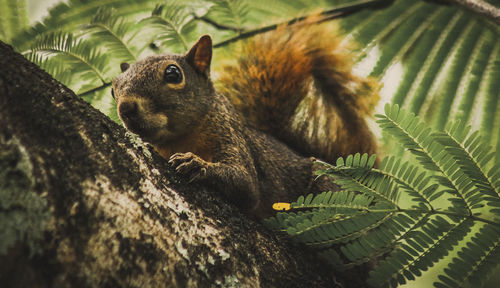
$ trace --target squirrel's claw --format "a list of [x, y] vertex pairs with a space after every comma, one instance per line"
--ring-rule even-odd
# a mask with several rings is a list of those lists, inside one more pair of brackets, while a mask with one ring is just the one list
[[184, 176], [188, 178], [190, 183], [196, 180], [204, 178], [206, 174], [208, 163], [198, 156], [191, 152], [185, 153], [176, 153], [170, 157], [169, 164], [174, 168], [176, 173]]

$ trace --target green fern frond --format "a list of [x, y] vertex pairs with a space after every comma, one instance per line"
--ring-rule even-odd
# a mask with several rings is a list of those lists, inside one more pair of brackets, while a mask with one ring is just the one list
[[92, 45], [87, 40], [75, 38], [69, 33], [60, 32], [44, 35], [39, 37], [27, 55], [28, 58], [33, 61], [40, 61], [36, 64], [43, 65], [49, 69], [49, 74], [52, 69], [57, 69], [57, 61], [53, 60], [53, 56], [61, 57], [58, 61], [65, 61], [65, 64], [70, 65], [75, 73], [81, 74], [79, 76], [88, 81], [98, 80], [102, 83], [107, 83], [108, 81], [104, 71], [109, 58], [104, 54], [98, 52], [97, 48]]
[[416, 117], [412, 114], [406, 114], [404, 110], [400, 110], [398, 105], [391, 106], [387, 104], [385, 107], [385, 115], [375, 115], [378, 119], [377, 122], [383, 130], [397, 139], [408, 151], [412, 152], [426, 169], [433, 171], [441, 171], [441, 169], [438, 165], [437, 160], [430, 157], [429, 152], [423, 147], [424, 143], [429, 146], [428, 149], [439, 150], [434, 148], [433, 143], [429, 143], [428, 136], [431, 132], [431, 128], [427, 127]]
[[[485, 73], [487, 72], [487, 66], [491, 57], [495, 42], [495, 36], [492, 31], [486, 30], [478, 41], [475, 49], [470, 57], [471, 58], [470, 69], [467, 69], [466, 74], [464, 78], [465, 90], [458, 106], [458, 110], [455, 117], [464, 123], [468, 123], [475, 103], [479, 103], [480, 92], [482, 92], [480, 85], [484, 80]], [[459, 103], [456, 99], [455, 102]]]
[[367, 229], [363, 234], [340, 248], [344, 255], [348, 260], [350, 265], [360, 265], [378, 257], [394, 249], [394, 245], [398, 240], [398, 236], [407, 233], [409, 228], [415, 224], [415, 220], [402, 213], [393, 212], [391, 213], [383, 213], [385, 215], [382, 221], [376, 225], [372, 225], [369, 230]]
[[117, 10], [117, 15], [133, 17], [144, 15], [153, 9], [158, 2], [157, 0], [71, 0], [67, 1], [62, 1], [48, 11], [49, 15], [29, 29], [17, 35], [13, 40], [13, 46], [19, 51], [24, 51], [33, 45], [33, 40], [38, 36], [44, 34], [56, 33], [59, 31], [71, 32], [75, 33], [79, 26], [86, 24], [93, 18], [99, 8], [107, 7], [108, 8], [113, 8]]
[[[355, 61], [367, 60], [359, 64], [373, 65], [373, 58], [364, 59], [369, 54], [377, 59], [371, 74], [385, 81], [390, 81], [390, 88], [397, 82], [397, 90], [395, 94], [382, 96], [392, 97], [392, 102], [408, 109], [412, 112], [434, 123], [438, 129], [443, 128], [449, 119], [461, 119], [475, 128], [479, 126], [477, 119], [482, 119], [483, 126], [491, 127], [491, 137], [486, 136], [492, 146], [500, 148], [500, 106], [498, 99], [498, 78], [496, 67], [498, 63], [500, 36], [500, 30], [485, 17], [479, 17], [474, 13], [458, 5], [443, 5], [443, 1], [405, 0], [407, 1], [395, 1], [388, 8], [372, 11], [363, 11], [342, 19], [342, 25], [360, 45], [359, 58]], [[403, 79], [399, 80], [394, 73], [402, 68]], [[492, 5], [499, 5], [499, 2], [491, 0]], [[363, 74], [367, 72], [367, 66], [363, 66]], [[495, 158], [500, 159], [499, 148]]]
[[16, 35], [28, 26], [28, 21], [26, 9], [26, 4], [25, 0], [0, 0], [0, 9], [2, 12], [2, 18], [0, 22], [0, 39], [5, 42], [10, 43], [12, 39]]
[[[263, 20], [267, 22], [271, 21], [275, 23], [284, 21], [292, 15], [296, 16], [315, 3], [305, 3], [301, 1], [279, 1], [257, 0], [245, 1], [247, 3], [241, 3], [248, 9], [242, 23], [249, 26], [262, 25]], [[321, 8], [325, 7], [325, 3], [320, 3], [323, 4]], [[323, 1], [314, 1], [318, 3]]]
[[420, 7], [408, 17], [398, 27], [387, 41], [388, 42], [381, 47], [381, 55], [378, 60], [376, 65], [370, 74], [372, 76], [381, 76], [390, 65], [399, 59], [402, 59], [406, 53], [420, 37], [428, 28], [436, 18], [441, 17], [444, 11], [428, 5], [419, 5]]
[[[73, 76], [71, 73], [67, 73], [67, 67], [63, 60], [59, 61], [46, 61], [47, 56], [37, 53], [27, 54], [27, 58], [32, 62], [38, 64], [41, 68], [49, 73], [56, 79], [60, 82], [67, 86], [71, 85], [71, 80]], [[58, 57], [57, 55], [53, 57]]]
[[464, 33], [466, 25], [470, 22], [470, 19], [463, 17], [463, 13], [459, 11], [449, 23], [446, 29], [444, 30], [440, 40], [436, 42], [430, 53], [425, 60], [424, 65], [424, 69], [417, 75], [416, 82], [413, 86], [415, 89], [413, 93], [409, 91], [410, 95], [406, 96], [409, 102], [409, 110], [415, 114], [419, 114], [425, 101], [427, 96], [431, 90], [439, 74], [443, 68], [446, 59]]
[[[490, 179], [495, 179], [494, 182], [494, 187], [496, 187], [500, 186], [500, 164], [497, 164], [491, 168], [487, 174], [489, 180]], [[490, 197], [486, 199], [489, 201], [487, 205], [491, 206], [490, 212], [495, 213], [496, 217], [500, 217], [500, 199], [497, 197]]]
[[476, 287], [482, 287], [483, 282], [491, 273], [493, 269], [500, 261], [500, 228], [492, 225], [484, 225], [461, 250], [448, 266], [444, 271], [446, 275], [441, 275], [437, 278], [441, 281], [434, 284], [435, 287], [444, 288], [464, 287], [468, 283], [472, 284]]
[[472, 22], [466, 29], [466, 35], [460, 40], [462, 41], [454, 54], [450, 68], [450, 74], [447, 78], [442, 88], [436, 91], [434, 97], [439, 100], [437, 115], [435, 122], [437, 129], [443, 129], [447, 121], [450, 114], [453, 101], [455, 97], [458, 93], [458, 89], [468, 67], [473, 59], [473, 57], [468, 57], [468, 55], [473, 55], [473, 52], [476, 48], [479, 42], [480, 36], [484, 32], [484, 28], [476, 22]]
[[[497, 41], [493, 51], [492, 51], [487, 68], [485, 72], [487, 76], [486, 82], [485, 97], [482, 113], [483, 111], [480, 127], [482, 131], [486, 131], [489, 133], [484, 133], [485, 139], [493, 145], [500, 143], [498, 140], [500, 134], [497, 128], [500, 127], [500, 115], [498, 112], [500, 93], [497, 92], [500, 91], [500, 73], [500, 41]], [[496, 161], [500, 163], [500, 149], [497, 149]]]
[[423, 205], [429, 208], [432, 206], [431, 201], [439, 197], [443, 193], [438, 193], [437, 184], [428, 185], [431, 181], [431, 176], [426, 176], [426, 172], [418, 172], [419, 168], [408, 163], [401, 164], [401, 159], [397, 159], [394, 157], [388, 157], [384, 159], [380, 165], [380, 169], [371, 169], [375, 173], [379, 173], [387, 176], [394, 180], [398, 185], [402, 189], [409, 195], [411, 196], [416, 205], [420, 207]]
[[[384, 159], [380, 165], [380, 169], [372, 168], [375, 157], [370, 157], [370, 164], [365, 166], [343, 166], [344, 162], [342, 158], [338, 158], [337, 167], [342, 167], [342, 170], [349, 175], [352, 174], [345, 171], [352, 170], [357, 171], [359, 167], [371, 167], [371, 170], [363, 171], [367, 174], [364, 177], [366, 181], [377, 181], [373, 179], [386, 177], [388, 179], [392, 179], [398, 187], [402, 189], [411, 196], [415, 202], [414, 205], [427, 207], [431, 207], [431, 201], [439, 197], [445, 191], [437, 191], [437, 184], [428, 185], [431, 181], [431, 176], [426, 176], [424, 172], [419, 172], [418, 167], [411, 165], [407, 162], [403, 164], [394, 157], [388, 157]], [[322, 163], [331, 169], [317, 171], [317, 175], [328, 175], [333, 176], [337, 174], [332, 173], [336, 168], [324, 163]], [[353, 157], [349, 157], [346, 159], [353, 159]], [[293, 203], [291, 208], [294, 208]]]
[[218, 22], [223, 23], [230, 24], [235, 27], [239, 30], [243, 30], [249, 10], [247, 1], [241, 0], [210, 0], [213, 4], [210, 9], [206, 16], [207, 17], [213, 19], [217, 19]]
[[[356, 194], [353, 192], [345, 191], [341, 191], [337, 192], [328, 191], [319, 194], [315, 196], [312, 194], [307, 195], [307, 197], [301, 196], [298, 198], [296, 202], [291, 203], [291, 208], [332, 208], [339, 209], [336, 211], [341, 213], [342, 209], [354, 209], [361, 210], [368, 207], [373, 201], [373, 197], [362, 194]], [[323, 174], [327, 172], [320, 172], [317, 174]]]
[[178, 52], [187, 50], [189, 41], [185, 36], [189, 34], [194, 30], [196, 22], [195, 22], [191, 12], [186, 6], [176, 2], [171, 2], [167, 4], [157, 5], [149, 17], [144, 18], [139, 22], [145, 23], [156, 29], [157, 33], [156, 40], [160, 41], [163, 46], [167, 46], [171, 50]]
[[441, 217], [437, 217], [429, 222], [423, 230], [430, 239], [437, 239], [431, 243], [422, 241], [413, 241], [409, 239], [397, 249], [388, 257], [379, 263], [378, 267], [374, 270], [370, 272], [370, 277], [367, 284], [378, 287], [389, 286], [395, 287], [399, 284], [405, 284], [407, 279], [411, 280], [420, 275], [420, 271], [424, 271], [433, 266], [438, 261], [447, 255], [459, 241], [465, 237], [473, 225], [473, 221], [469, 220], [463, 220], [454, 225], [450, 223]]
[[432, 129], [427, 127], [412, 113], [408, 113], [397, 105], [390, 106], [388, 103], [385, 107], [386, 115], [376, 115], [377, 121], [383, 130], [397, 138], [403, 145], [407, 149], [415, 155], [417, 160], [427, 169], [441, 173], [444, 176], [438, 175], [433, 176], [438, 182], [445, 187], [447, 193], [453, 197], [458, 195], [458, 199], [449, 198], [455, 203], [454, 208], [460, 210], [464, 209], [468, 211], [472, 214], [472, 206], [476, 203], [472, 197], [468, 193], [472, 186], [470, 179], [460, 177], [464, 173], [459, 170], [458, 166], [454, 161], [450, 154], [444, 152], [444, 148], [431, 137]]
[[131, 28], [132, 24], [125, 23], [123, 17], [117, 17], [114, 11], [106, 7], [99, 9], [96, 14], [89, 23], [83, 27], [89, 31], [95, 40], [99, 41], [99, 45], [104, 46], [108, 52], [112, 53], [114, 58], [117, 58], [123, 61], [119, 62], [136, 61], [136, 53], [132, 51], [133, 49], [126, 39], [127, 33], [132, 30]]
[[[468, 283], [480, 283], [496, 266], [500, 253], [500, 196], [497, 192], [500, 182], [500, 165], [489, 165], [493, 154], [488, 146], [476, 132], [470, 134], [471, 127], [452, 122], [442, 133], [434, 131], [416, 117], [395, 105], [386, 105], [386, 116], [378, 115], [379, 122], [384, 130], [394, 135], [420, 161], [413, 165], [394, 157], [384, 159], [379, 168], [373, 168], [374, 158], [359, 154], [338, 159], [335, 166], [321, 162], [325, 169], [316, 173], [329, 176], [344, 189], [338, 192], [326, 192], [316, 195], [301, 196], [296, 202], [290, 205], [292, 212], [280, 213], [273, 222], [277, 228], [288, 232], [292, 238], [318, 250], [320, 254], [337, 269], [348, 269], [376, 258], [379, 264], [369, 275], [368, 284], [376, 287], [397, 286], [415, 279], [458, 247], [463, 249], [456, 255], [452, 254], [450, 264], [439, 277], [436, 287], [455, 287]], [[439, 196], [447, 196], [449, 201], [446, 207], [437, 206]], [[492, 214], [484, 216], [480, 213], [484, 205]], [[406, 204], [397, 200], [394, 194], [405, 196]], [[423, 171], [429, 167], [431, 174]]]
[[[388, 178], [378, 174], [370, 173], [369, 168], [373, 166], [375, 158], [373, 154], [369, 161], [366, 153], [362, 156], [358, 153], [354, 155], [349, 155], [346, 159], [345, 164], [342, 158], [339, 158], [337, 162], [337, 166], [331, 166], [326, 170], [319, 173], [329, 175], [335, 178], [335, 182], [340, 185], [344, 189], [350, 191], [359, 191], [368, 195], [370, 195], [387, 202], [394, 206], [395, 206], [399, 196], [398, 190]], [[355, 167], [363, 169], [350, 169]]]
[[[376, 213], [362, 214], [357, 214], [347, 217], [336, 217], [334, 213], [330, 214], [320, 221], [312, 222], [305, 221], [294, 227], [288, 227], [286, 231], [290, 235], [299, 241], [316, 248], [329, 247], [334, 244], [341, 243], [345, 243], [364, 236], [369, 231], [391, 220], [393, 215], [385, 213]], [[323, 209], [327, 210], [331, 209]]]
[[[360, 46], [363, 47], [358, 60], [362, 59], [366, 56], [366, 52], [368, 51], [379, 42], [384, 40], [389, 35], [410, 16], [415, 13], [415, 11], [421, 7], [421, 4], [415, 2], [410, 5], [401, 1], [399, 1], [391, 5], [391, 9], [386, 9], [371, 13], [374, 15], [371, 18], [361, 14], [353, 16], [356, 23], [356, 29], [352, 32]], [[358, 19], [355, 17], [363, 17], [365, 18]], [[343, 21], [349, 21], [349, 17]], [[391, 19], [390, 23], [388, 23], [387, 19]]]
[[450, 122], [447, 126], [445, 132], [438, 133], [434, 133], [434, 139], [443, 145], [447, 152], [451, 154], [466, 176], [472, 180], [479, 193], [500, 198], [500, 186], [497, 186], [500, 179], [490, 179], [486, 172], [489, 163], [493, 158], [494, 152], [491, 151], [491, 147], [481, 139], [478, 132], [468, 135], [472, 126], [464, 126], [460, 120], [455, 122]]
[[403, 77], [397, 90], [392, 97], [392, 103], [400, 105], [402, 108], [406, 100], [413, 98], [411, 96], [414, 91], [419, 88], [424, 77], [429, 75], [431, 66], [433, 66], [432, 58], [434, 59], [440, 47], [449, 36], [451, 30], [459, 19], [461, 14], [449, 9], [445, 9], [444, 13], [438, 17], [432, 22], [432, 26], [422, 36], [418, 41], [410, 55], [403, 60], [407, 68], [404, 73]]

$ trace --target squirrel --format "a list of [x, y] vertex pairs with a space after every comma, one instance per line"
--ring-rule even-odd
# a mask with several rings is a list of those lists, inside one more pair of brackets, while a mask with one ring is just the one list
[[319, 167], [315, 159], [333, 163], [337, 157], [359, 152], [373, 154], [376, 149], [376, 142], [364, 119], [370, 113], [378, 97], [375, 82], [352, 75], [348, 53], [342, 50], [340, 38], [334, 29], [318, 25], [311, 27], [305, 22], [286, 27], [281, 27], [250, 41], [237, 61], [239, 65], [225, 67], [215, 87], [211, 79], [212, 41], [210, 35], [204, 35], [183, 55], [170, 54], [150, 56], [131, 65], [124, 63], [120, 64], [122, 73], [113, 80], [111, 92], [117, 104], [118, 114], [127, 129], [137, 134], [144, 140], [152, 144], [157, 152], [170, 163], [177, 173], [191, 180], [215, 187], [241, 208], [260, 219], [273, 215], [272, 203], [295, 200], [301, 195], [339, 189], [330, 180], [321, 178], [316, 179], [315, 172]]

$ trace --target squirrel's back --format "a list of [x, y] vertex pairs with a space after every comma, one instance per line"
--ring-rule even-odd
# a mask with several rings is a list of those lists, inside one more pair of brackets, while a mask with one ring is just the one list
[[245, 45], [245, 49], [236, 66], [226, 66], [219, 79], [220, 90], [229, 97], [234, 106], [240, 111], [250, 124], [261, 130], [274, 136], [305, 156], [314, 156], [333, 163], [337, 157], [359, 152], [373, 154], [376, 149], [376, 142], [364, 119], [371, 111], [378, 99], [376, 82], [358, 77], [351, 73], [352, 66], [350, 56], [340, 44], [339, 34], [334, 27], [316, 24], [310, 25], [306, 21], [299, 24], [281, 28], [256, 38]]

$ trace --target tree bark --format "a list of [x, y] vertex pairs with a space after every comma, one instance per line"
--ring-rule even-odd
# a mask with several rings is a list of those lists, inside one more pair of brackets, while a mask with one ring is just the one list
[[337, 279], [334, 272], [303, 247], [289, 242], [287, 237], [271, 232], [241, 213], [210, 188], [187, 184], [176, 179], [165, 162], [153, 150], [78, 97], [71, 91], [0, 41], [0, 283], [6, 287], [278, 287], [359, 287], [359, 281]]

